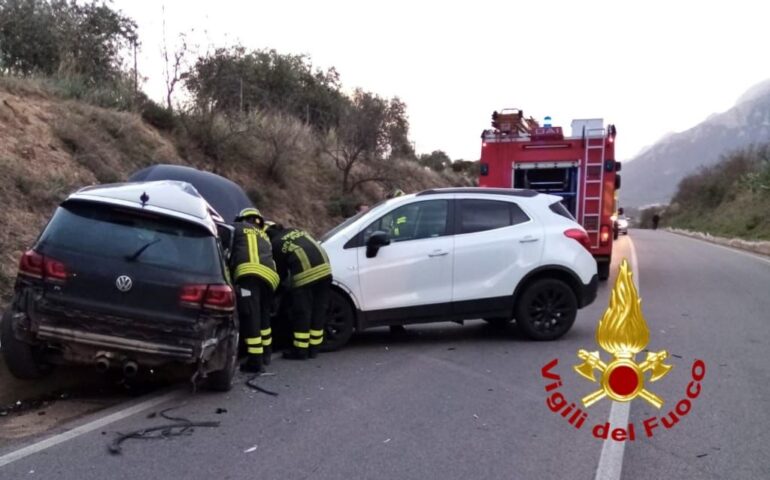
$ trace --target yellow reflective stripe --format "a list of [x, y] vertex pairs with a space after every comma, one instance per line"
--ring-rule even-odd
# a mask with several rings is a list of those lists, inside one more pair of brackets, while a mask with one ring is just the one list
[[323, 338], [311, 338], [309, 342], [310, 345], [315, 346], [321, 345], [323, 342]]
[[262, 346], [258, 347], [248, 347], [247, 352], [247, 353], [252, 354], [263, 354], [264, 352], [264, 350]]
[[260, 337], [250, 337], [245, 339], [246, 344], [249, 345], [258, 345], [262, 344], [262, 338]]
[[235, 275], [236, 280], [244, 275], [256, 275], [266, 280], [271, 286], [274, 291], [280, 282], [280, 279], [277, 273], [273, 270], [259, 263], [246, 263], [236, 266]]
[[304, 250], [300, 248], [296, 248], [294, 252], [300, 261], [303, 272], [310, 269], [311, 268], [309, 260]]
[[293, 287], [299, 287], [308, 284], [325, 277], [331, 275], [331, 268], [329, 264], [321, 264], [299, 274], [293, 276]]
[[322, 330], [315, 330], [311, 329], [310, 331], [310, 335], [313, 336], [320, 337], [318, 336], [323, 336], [324, 331]]
[[407, 222], [407, 217], [403, 216], [401, 217], [400, 217], [396, 220], [396, 224], [398, 225], [403, 224]]
[[294, 332], [294, 337], [297, 339], [306, 339], [310, 338], [310, 334], [307, 332]]
[[256, 236], [256, 231], [252, 229], [246, 229], [245, 231], [247, 240], [250, 259], [253, 262], [259, 262], [258, 248], [258, 244]]
[[309, 343], [307, 342], [302, 342], [295, 340], [293, 343], [294, 346], [298, 348], [307, 348], [309, 347]]
[[263, 344], [263, 346], [268, 347], [272, 345], [272, 337], [267, 337], [269, 338], [264, 339]]
[[272, 332], [272, 329], [270, 328], [266, 328], [268, 329], [262, 329], [260, 332], [260, 333], [263, 337], [268, 336], [270, 336]]

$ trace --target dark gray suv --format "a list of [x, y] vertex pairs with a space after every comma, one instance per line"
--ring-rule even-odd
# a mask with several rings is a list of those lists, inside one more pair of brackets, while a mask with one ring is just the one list
[[129, 377], [142, 368], [176, 365], [188, 368], [194, 379], [215, 390], [230, 390], [237, 360], [238, 322], [224, 254], [230, 228], [189, 183], [171, 181], [107, 185], [85, 188], [70, 196], [60, 205], [34, 245], [21, 258], [12, 304], [2, 318], [2, 350], [9, 369], [16, 377], [29, 379], [42, 376], [56, 364], [94, 365], [100, 371], [118, 367]]

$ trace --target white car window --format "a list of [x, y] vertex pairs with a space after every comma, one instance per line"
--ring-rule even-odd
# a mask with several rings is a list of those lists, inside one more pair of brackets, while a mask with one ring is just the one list
[[392, 242], [397, 242], [442, 236], [447, 234], [449, 200], [432, 200], [407, 204], [392, 211], [381, 217], [366, 228], [364, 232], [364, 242], [374, 231], [383, 231], [389, 234]]
[[479, 232], [501, 228], [525, 222], [529, 220], [528, 216], [516, 204], [509, 202], [475, 199], [459, 200], [459, 219], [458, 234]]

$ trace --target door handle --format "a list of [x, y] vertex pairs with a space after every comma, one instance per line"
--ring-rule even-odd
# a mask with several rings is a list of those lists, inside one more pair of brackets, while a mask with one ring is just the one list
[[449, 254], [449, 252], [448, 251], [436, 250], [431, 253], [428, 254], [429, 257], [436, 257], [445, 256]]
[[519, 240], [520, 243], [531, 243], [539, 241], [539, 238], [528, 236]]

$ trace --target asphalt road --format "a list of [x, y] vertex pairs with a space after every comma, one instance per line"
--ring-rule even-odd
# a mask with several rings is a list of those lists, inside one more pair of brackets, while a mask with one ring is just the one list
[[[0, 448], [0, 478], [94, 479], [169, 478], [202, 479], [416, 479], [435, 478], [594, 479], [599, 465], [622, 466], [622, 479], [703, 478], [751, 479], [770, 478], [768, 443], [770, 383], [770, 261], [660, 231], [632, 231], [645, 318], [650, 328], [650, 351], [669, 350], [672, 373], [647, 387], [666, 401], [660, 412], [638, 398], [631, 403], [629, 422], [635, 425], [636, 440], [626, 442], [622, 455], [591, 435], [592, 426], [607, 421], [612, 403], [605, 399], [585, 410], [589, 415], [583, 427], [577, 430], [548, 409], [541, 368], [555, 357], [560, 361], [552, 370], [563, 378], [557, 390], [574, 403], [597, 387], [572, 372], [578, 349], [598, 350], [594, 338], [596, 324], [606, 306], [611, 282], [601, 288], [597, 302], [581, 311], [572, 331], [558, 342], [536, 343], [523, 339], [513, 327], [499, 331], [480, 321], [409, 327], [405, 336], [393, 336], [386, 329], [361, 333], [347, 349], [302, 364], [276, 359], [270, 369], [277, 375], [258, 378], [259, 384], [280, 394], [275, 398], [239, 385], [228, 395], [174, 391], [89, 416], [52, 432], [54, 436]], [[169, 423], [153, 413], [176, 406], [169, 414], [197, 421], [221, 421], [217, 428], [198, 428], [186, 435], [158, 440], [128, 440], [121, 455], [109, 455], [107, 446], [117, 433]], [[684, 397], [695, 358], [705, 361], [706, 373], [689, 412], [672, 428], [657, 427], [651, 439], [644, 434], [643, 421], [652, 416], [662, 417]], [[631, 241], [623, 236], [616, 244], [616, 258], [633, 258]], [[619, 470], [601, 467], [600, 476]]]

